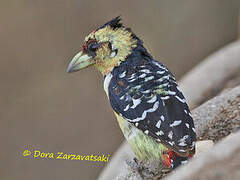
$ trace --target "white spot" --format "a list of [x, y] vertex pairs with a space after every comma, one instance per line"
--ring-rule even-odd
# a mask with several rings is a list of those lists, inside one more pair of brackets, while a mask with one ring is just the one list
[[134, 86], [136, 87], [134, 88], [138, 89], [142, 87], [141, 85]]
[[176, 86], [177, 90], [181, 92], [181, 88], [180, 90], [179, 86]]
[[154, 79], [154, 76], [148, 76], [150, 77], [146, 77], [144, 81], [146, 82], [151, 80]]
[[110, 55], [110, 58], [112, 58], [116, 56], [117, 52], [116, 51], [112, 51]]
[[181, 146], [185, 146], [188, 145], [184, 142], [181, 142], [177, 145]]
[[179, 98], [181, 97], [175, 96], [180, 102], [185, 103], [186, 103], [186, 100], [184, 99]]
[[187, 110], [184, 110], [185, 113], [188, 114]]
[[150, 70], [146, 69], [142, 69], [141, 71], [140, 69], [140, 72], [149, 73], [151, 73]]
[[128, 94], [127, 93], [125, 100], [125, 101], [129, 101], [132, 100], [131, 96]]
[[129, 108], [129, 104], [125, 107], [124, 111], [127, 111]]
[[145, 110], [142, 114], [142, 116], [132, 120], [127, 119], [131, 122], [137, 122], [145, 119], [147, 114], [147, 113], [156, 111], [159, 105], [159, 102], [158, 101], [154, 103], [153, 107], [147, 110]]
[[192, 117], [192, 115], [189, 111], [189, 116]]
[[130, 108], [134, 109], [135, 107], [136, 109], [137, 105], [139, 105], [141, 103], [141, 99], [132, 99], [133, 103], [133, 104]]
[[118, 49], [114, 46], [115, 45], [111, 43], [111, 48], [112, 50], [116, 50]]
[[146, 76], [146, 74], [144, 73], [139, 76], [141, 78], [145, 78]]
[[160, 68], [162, 68], [162, 67], [159, 62], [154, 61], [152, 62]]
[[134, 78], [136, 78], [136, 74], [135, 73], [131, 74], [131, 76], [127, 79], [130, 80]]
[[155, 139], [159, 142], [161, 142], [161, 140], [159, 139]]
[[157, 74], [164, 74], [166, 72], [164, 71], [157, 71]]
[[136, 128], [139, 124], [140, 123], [135, 123]]
[[186, 127], [189, 128], [189, 124], [187, 123], [185, 123]]
[[163, 69], [168, 70], [158, 62], [156, 62], [154, 61], [153, 63], [160, 68]]
[[189, 161], [187, 160], [183, 161], [181, 161], [182, 166], [183, 165], [187, 163]]
[[104, 80], [104, 89], [108, 97], [108, 90], [109, 84], [112, 78], [113, 77], [111, 73], [108, 73]]
[[156, 125], [157, 128], [160, 128], [161, 125], [161, 121], [159, 120]]
[[165, 119], [165, 118], [162, 114], [161, 117], [160, 117], [163, 122]]
[[119, 75], [119, 78], [122, 78], [126, 76], [126, 71], [125, 71]]
[[150, 132], [147, 130], [145, 130], [144, 133], [147, 134]]
[[155, 133], [157, 136], [162, 135], [164, 135], [164, 132], [163, 131], [159, 131]]
[[171, 140], [173, 136], [173, 132], [171, 130], [168, 135], [168, 136]]
[[176, 126], [180, 124], [181, 124], [182, 120], [178, 120], [174, 121], [171, 125], [170, 123], [170, 127]]
[[164, 96], [166, 97], [161, 97], [162, 100], [166, 100], [170, 98], [169, 96]]
[[124, 95], [120, 97], [120, 100], [123, 100], [125, 96], [126, 95]]
[[151, 97], [151, 99], [146, 102], [148, 103], [153, 103], [157, 100], [157, 96], [155, 94], [152, 99]]
[[194, 140], [192, 143], [193, 148], [194, 147], [196, 142]]
[[136, 80], [137, 78], [134, 79], [134, 78], [130, 80], [128, 80], [128, 82], [132, 82]]
[[186, 140], [189, 136], [190, 135], [187, 135], [183, 136], [178, 142], [180, 143], [177, 145], [182, 146], [186, 146], [187, 145], [185, 141], [186, 141]]
[[172, 147], [174, 145], [173, 142], [168, 142]]
[[150, 93], [150, 90], [144, 90], [146, 91], [142, 91], [142, 93]]
[[186, 152], [186, 150], [182, 149], [178, 150], [181, 152]]
[[173, 91], [168, 91], [168, 94], [171, 95], [175, 95], [177, 93]]
[[165, 80], [169, 80], [169, 76], [167, 75], [162, 77], [159, 79], [155, 81], [159, 82], [163, 82]]
[[158, 89], [162, 89], [163, 88], [168, 87], [169, 83], [169, 82], [165, 83], [160, 83], [162, 84], [158, 85]]
[[194, 127], [192, 128], [193, 132], [196, 132]]
[[165, 106], [165, 102], [163, 100], [162, 102], [163, 106]]

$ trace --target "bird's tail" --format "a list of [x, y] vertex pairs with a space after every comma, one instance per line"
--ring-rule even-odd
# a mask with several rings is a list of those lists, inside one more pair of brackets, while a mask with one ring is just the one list
[[179, 166], [184, 164], [188, 162], [189, 158], [187, 157], [183, 157], [176, 155], [175, 158], [172, 159], [172, 164], [171, 164], [173, 169], [177, 168]]
[[181, 165], [186, 164], [188, 161], [192, 156], [191, 154], [189, 157], [184, 157], [180, 156], [173, 151], [169, 150], [168, 151], [168, 155], [166, 159], [165, 160], [165, 166], [170, 168], [174, 169]]

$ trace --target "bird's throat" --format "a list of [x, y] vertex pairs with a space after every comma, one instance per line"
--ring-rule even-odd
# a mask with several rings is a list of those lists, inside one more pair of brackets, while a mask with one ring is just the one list
[[97, 70], [101, 72], [104, 77], [106, 75], [114, 69], [114, 67], [120, 66], [119, 65], [121, 61], [122, 60], [117, 59], [119, 58], [115, 58], [110, 60], [106, 59], [107, 60], [96, 59], [96, 63], [95, 66]]

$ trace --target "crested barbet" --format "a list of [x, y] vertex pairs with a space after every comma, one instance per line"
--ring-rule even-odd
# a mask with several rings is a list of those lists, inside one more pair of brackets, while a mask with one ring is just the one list
[[89, 66], [94, 66], [104, 76], [104, 89], [109, 100], [114, 113], [121, 129], [136, 157], [141, 162], [150, 162], [158, 160], [161, 166], [166, 168], [173, 169], [186, 162], [195, 154], [195, 147], [196, 135], [193, 120], [189, 108], [183, 95], [177, 84], [173, 75], [162, 63], [154, 59], [143, 45], [143, 42], [132, 32], [130, 28], [126, 28], [121, 22], [120, 17], [116, 17], [110, 21], [90, 33], [85, 39], [82, 46], [82, 50], [74, 56], [68, 67], [67, 72], [74, 72]]

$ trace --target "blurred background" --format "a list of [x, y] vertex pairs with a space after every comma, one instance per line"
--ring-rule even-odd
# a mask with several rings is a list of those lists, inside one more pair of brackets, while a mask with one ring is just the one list
[[83, 179], [95, 180], [106, 163], [96, 163], [85, 161], [55, 160], [34, 160], [23, 157], [21, 153], [27, 148], [39, 150], [43, 152], [74, 152], [78, 154], [113, 154], [123, 140], [122, 134], [114, 117], [103, 89], [103, 80], [100, 73], [91, 68], [72, 74], [66, 74], [66, 68], [70, 60], [79, 49], [85, 36], [99, 26], [118, 15], [122, 15], [123, 22], [128, 26], [144, 41], [145, 45], [154, 57], [168, 66], [178, 79], [202, 60], [216, 50], [237, 39], [238, 35], [239, 10], [240, 0], [181, 0], [152, 0], [146, 1], [142, 0], [132, 1], [124, 0], [120, 1], [72, 0], [0, 0], [0, 7], [0, 91], [0, 138], [1, 142], [0, 163], [0, 179], [17, 180], [68, 179], [76, 180]]

